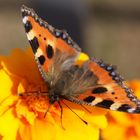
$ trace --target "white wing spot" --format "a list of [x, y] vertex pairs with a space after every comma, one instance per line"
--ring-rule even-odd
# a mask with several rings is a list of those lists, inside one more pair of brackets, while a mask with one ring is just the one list
[[126, 110], [130, 113], [132, 113], [137, 109], [134, 108], [133, 108]]
[[23, 23], [26, 24], [28, 20], [28, 17], [26, 15], [23, 19]]
[[39, 48], [38, 47], [36, 54], [34, 55], [37, 57], [41, 57], [39, 56], [43, 55], [43, 53], [41, 49]]
[[113, 103], [110, 107], [111, 110], [116, 110], [123, 104], [119, 103], [115, 102], [117, 103]]
[[96, 98], [95, 99], [91, 104], [93, 106], [103, 101], [104, 100], [98, 97]]
[[34, 34], [33, 30], [31, 30], [28, 34], [27, 32], [27, 37], [29, 41], [33, 39], [35, 37]]

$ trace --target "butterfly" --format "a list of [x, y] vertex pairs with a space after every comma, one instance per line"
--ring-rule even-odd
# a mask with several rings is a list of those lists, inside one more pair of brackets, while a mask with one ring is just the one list
[[111, 65], [105, 63], [101, 60], [99, 60], [93, 57], [86, 61], [81, 65], [77, 65], [76, 62], [78, 57], [81, 53], [81, 49], [71, 38], [66, 31], [56, 29], [38, 16], [33, 9], [27, 7], [23, 5], [21, 8], [22, 16], [22, 20], [25, 28], [26, 34], [33, 51], [37, 65], [41, 75], [49, 90], [47, 95], [49, 98], [49, 103], [54, 104], [55, 102], [59, 102], [64, 99], [80, 105], [96, 106], [113, 110], [121, 111], [131, 113], [140, 113], [140, 101], [134, 95], [133, 91], [126, 86], [123, 79], [116, 70], [116, 68]]

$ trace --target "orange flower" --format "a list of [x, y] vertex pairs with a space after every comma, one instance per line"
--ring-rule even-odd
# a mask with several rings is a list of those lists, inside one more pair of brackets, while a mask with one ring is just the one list
[[[62, 103], [63, 111], [63, 117], [62, 119], [65, 130], [62, 128], [60, 116], [60, 109], [57, 103], [51, 106], [45, 118], [44, 117], [44, 113], [46, 112], [48, 105], [48, 100], [47, 96], [40, 96], [42, 95], [34, 96], [37, 92], [39, 95], [39, 91], [46, 91], [47, 88], [42, 79], [39, 72], [31, 50], [23, 51], [19, 49], [15, 49], [10, 56], [5, 57], [3, 56], [0, 57], [0, 139], [7, 140], [66, 140], [70, 140], [74, 139], [81, 140], [97, 140], [99, 137], [99, 131], [101, 128], [105, 128], [107, 124], [105, 115], [106, 111], [98, 108], [88, 107], [87, 106], [88, 110], [92, 110], [92, 113], [89, 113], [84, 109], [80, 106], [70, 102], [66, 101], [65, 102], [68, 106], [82, 118], [89, 123], [88, 125], [84, 124], [75, 114], [64, 105]], [[79, 58], [79, 61], [83, 61], [87, 59], [86, 55], [82, 54]], [[17, 93], [22, 93], [28, 92], [27, 96], [19, 97]], [[29, 94], [29, 93], [34, 91], [35, 93]]]
[[[107, 128], [102, 131], [102, 136], [103, 140], [140, 140], [140, 115], [138, 114], [132, 114], [117, 112], [110, 111], [108, 115], [107, 114], [108, 122], [109, 124]], [[136, 95], [136, 96], [140, 98], [140, 80], [135, 80], [128, 82], [128, 84], [134, 91]]]

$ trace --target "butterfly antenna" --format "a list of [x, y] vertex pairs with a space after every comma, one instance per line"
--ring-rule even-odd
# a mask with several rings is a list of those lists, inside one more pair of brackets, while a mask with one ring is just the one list
[[47, 96], [47, 92], [45, 91], [46, 92], [38, 91], [30, 91], [26, 92], [19, 93], [16, 95], [22, 97], [25, 96]]
[[83, 119], [75, 112], [63, 101], [61, 102], [74, 113], [79, 119], [87, 125], [88, 123]]
[[86, 106], [81, 105], [81, 107], [85, 109], [88, 113], [90, 113], [92, 112], [85, 107]]
[[60, 117], [61, 121], [61, 125], [64, 130], [65, 130], [64, 126], [63, 125], [62, 118], [63, 112], [63, 108], [60, 102], [61, 101], [58, 101], [59, 107], [60, 105], [61, 113]]

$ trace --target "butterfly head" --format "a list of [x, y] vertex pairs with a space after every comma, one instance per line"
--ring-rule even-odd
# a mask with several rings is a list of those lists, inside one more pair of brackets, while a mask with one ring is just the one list
[[59, 101], [60, 99], [59, 94], [58, 94], [52, 89], [51, 91], [50, 89], [48, 95], [49, 99], [49, 103], [52, 104]]

